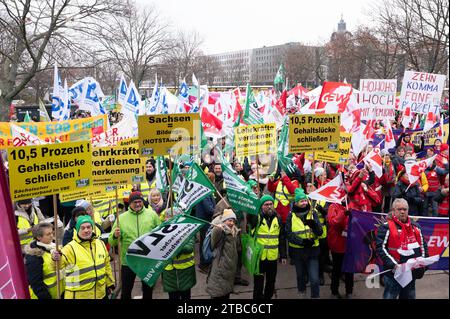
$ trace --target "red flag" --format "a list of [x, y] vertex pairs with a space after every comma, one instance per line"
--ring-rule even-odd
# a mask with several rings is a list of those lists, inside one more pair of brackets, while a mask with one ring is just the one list
[[201, 120], [202, 124], [205, 134], [210, 133], [208, 134], [217, 135], [221, 135], [220, 132], [222, 129], [223, 124], [221, 120], [211, 113], [210, 113], [206, 107], [203, 107], [201, 111]]
[[14, 216], [14, 213], [6, 180], [6, 176], [3, 164], [3, 160], [0, 160], [0, 220], [2, 221], [0, 224], [0, 299], [30, 299], [23, 260], [21, 252], [20, 244]]
[[316, 114], [325, 113], [329, 114], [340, 113], [344, 112], [349, 101], [352, 93], [352, 87], [350, 84], [338, 82], [324, 82], [322, 90], [316, 110]]
[[380, 154], [380, 149], [378, 148], [374, 148], [373, 150], [366, 155], [363, 159], [365, 163], [370, 164], [376, 176], [380, 178], [382, 175], [382, 158]]
[[427, 167], [431, 166], [431, 165], [437, 156], [438, 155], [434, 155], [434, 156], [424, 160], [418, 162], [414, 161], [405, 161], [406, 174], [407, 174], [410, 184], [412, 184], [417, 181], [420, 177], [421, 173], [424, 172]]
[[409, 128], [412, 118], [410, 105], [406, 106], [403, 113], [402, 122], [401, 122], [403, 127], [406, 129]]
[[280, 114], [285, 115], [286, 113], [286, 109], [287, 91], [285, 90], [284, 89], [280, 97], [277, 101], [275, 105]]
[[429, 111], [427, 114], [423, 130], [423, 132], [426, 132], [430, 130], [437, 122], [437, 118], [434, 112]]
[[337, 203], [341, 203], [345, 196], [345, 192], [343, 187], [344, 187], [341, 174], [338, 174], [335, 178], [315, 191], [307, 195], [310, 199], [329, 202]]

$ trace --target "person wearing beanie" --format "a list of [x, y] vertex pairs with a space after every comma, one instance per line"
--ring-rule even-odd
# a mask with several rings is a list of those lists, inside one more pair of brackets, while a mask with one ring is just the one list
[[86, 209], [85, 208], [81, 206], [77, 206], [71, 211], [72, 216], [64, 232], [64, 234], [62, 244], [64, 246], [66, 245], [75, 238], [76, 234], [75, 228], [77, 220], [79, 216], [87, 215]]
[[24, 248], [33, 240], [32, 230], [33, 226], [45, 220], [45, 217], [42, 213], [39, 208], [32, 204], [32, 199], [24, 199], [16, 202], [15, 209], [15, 214], [16, 224], [20, 241], [22, 252], [24, 252]]
[[411, 148], [413, 153], [418, 153], [423, 151], [425, 146], [424, 135], [420, 136], [421, 143], [420, 146], [415, 145], [411, 140], [411, 136], [408, 132], [404, 132], [402, 133], [401, 133], [396, 142], [396, 148], [400, 146], [409, 147]]
[[214, 258], [211, 265], [211, 268], [206, 281], [206, 292], [210, 295], [212, 299], [229, 299], [230, 295], [233, 290], [238, 261], [237, 243], [240, 239], [239, 234], [239, 230], [236, 226], [236, 214], [230, 209], [224, 209], [222, 216], [218, 216], [212, 223], [214, 226], [211, 233], [211, 246], [213, 250]]
[[[120, 229], [117, 225], [117, 219], [113, 225], [108, 240], [111, 246], [113, 247], [117, 246], [120, 240], [121, 248], [121, 255], [122, 267], [121, 272], [122, 286], [121, 299], [131, 299], [131, 295], [135, 280], [136, 275], [127, 265], [125, 256], [129, 246], [135, 240], [142, 235], [150, 232], [159, 225], [161, 221], [157, 214], [151, 207], [145, 208], [144, 203], [144, 198], [141, 192], [137, 191], [133, 191], [129, 196], [129, 206], [127, 211], [120, 215]], [[143, 299], [152, 299], [153, 287], [149, 287], [146, 283], [142, 282]]]
[[299, 297], [305, 297], [306, 293], [306, 271], [308, 275], [311, 285], [311, 298], [320, 298], [319, 263], [319, 255], [320, 251], [319, 244], [319, 239], [323, 232], [323, 228], [319, 218], [319, 214], [315, 207], [312, 207], [303, 189], [296, 189], [296, 201], [292, 208], [292, 212], [288, 215], [286, 223], [286, 230], [289, 249], [289, 255], [295, 266], [297, 278], [297, 286]]
[[254, 180], [248, 180], [247, 185], [252, 192], [258, 196], [260, 195], [260, 188], [258, 187], [258, 183]]
[[77, 220], [75, 227], [76, 233], [73, 240], [63, 247], [60, 252], [56, 250], [52, 251], [52, 260], [59, 261], [61, 269], [66, 267], [66, 282], [64, 299], [103, 299], [113, 292], [115, 286], [114, 277], [111, 269], [109, 253], [104, 243], [98, 238], [94, 232], [94, 220], [88, 215], [80, 215]]
[[248, 215], [248, 222], [251, 229], [250, 234], [257, 237], [257, 242], [261, 244], [263, 248], [259, 264], [259, 274], [254, 275], [254, 283], [253, 298], [258, 300], [263, 299], [271, 299], [274, 294], [279, 259], [284, 266], [286, 263], [286, 248], [282, 222], [282, 218], [278, 216], [274, 206], [275, 199], [269, 195], [263, 195], [260, 200], [260, 206], [258, 215]]

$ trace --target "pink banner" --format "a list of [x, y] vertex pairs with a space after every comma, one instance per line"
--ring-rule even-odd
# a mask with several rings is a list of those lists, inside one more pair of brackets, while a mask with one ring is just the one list
[[9, 188], [7, 184], [6, 174], [4, 170], [3, 160], [0, 160], [0, 220], [2, 221], [0, 224], [0, 299], [29, 299], [28, 284], [26, 278], [25, 269], [21, 252], [19, 239], [16, 226], [12, 204], [9, 193]]

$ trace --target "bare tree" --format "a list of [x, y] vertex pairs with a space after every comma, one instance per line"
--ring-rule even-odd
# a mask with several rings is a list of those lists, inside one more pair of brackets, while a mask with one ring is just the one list
[[179, 84], [179, 81], [183, 79], [189, 82], [189, 80], [194, 72], [197, 76], [201, 69], [198, 67], [199, 57], [204, 55], [203, 54], [200, 49], [203, 40], [199, 33], [195, 31], [178, 31], [173, 43], [173, 48], [166, 52], [160, 67], [161, 75], [166, 78], [168, 82], [178, 88]]
[[381, 25], [386, 25], [393, 38], [397, 41], [407, 58], [408, 66], [413, 68], [417, 71], [421, 71], [433, 73], [446, 72], [448, 65], [449, 25], [449, 4], [448, 0], [396, 0], [386, 1], [386, 0], [378, 6], [375, 18]]
[[118, 0], [88, 0], [84, 1], [78, 0], [40, 1], [24, 0], [0, 0], [0, 31], [2, 43], [0, 47], [0, 88], [2, 92], [0, 99], [0, 119], [5, 121], [8, 113], [7, 109], [14, 98], [19, 94], [42, 67], [43, 60], [52, 39], [65, 40], [69, 41], [70, 30], [92, 23], [106, 15], [121, 8], [123, 4]]
[[285, 55], [286, 75], [290, 83], [302, 83], [304, 84], [309, 81], [313, 81], [315, 76], [316, 58], [314, 47], [304, 45], [300, 43], [287, 47]]
[[127, 0], [127, 10], [121, 15], [116, 15], [112, 16], [92, 31], [99, 35], [97, 39], [101, 49], [97, 54], [99, 58], [110, 58], [111, 62], [119, 66], [122, 71], [128, 78], [132, 79], [138, 87], [148, 74], [151, 69], [168, 50], [173, 47], [169, 31], [169, 24], [163, 21], [157, 11], [153, 6], [137, 7], [134, 1]]
[[222, 75], [222, 68], [217, 58], [212, 56], [202, 55], [197, 57], [196, 66], [194, 67], [195, 73], [198, 77], [199, 81], [202, 83], [206, 83], [210, 86], [214, 85], [214, 79], [217, 77]]

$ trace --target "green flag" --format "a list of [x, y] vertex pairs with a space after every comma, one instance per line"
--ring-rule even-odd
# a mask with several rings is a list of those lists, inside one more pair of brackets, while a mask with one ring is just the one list
[[49, 122], [51, 121], [50, 116], [49, 116], [44, 104], [40, 98], [39, 100], [39, 107], [40, 121], [43, 122]]
[[26, 111], [26, 114], [25, 114], [23, 122], [32, 122], [32, 121], [31, 119], [28, 111]]
[[179, 254], [183, 247], [207, 222], [191, 216], [182, 214], [176, 216], [160, 225], [150, 232], [136, 239], [129, 247], [125, 257], [128, 266], [135, 272], [137, 276], [149, 286], [153, 286], [161, 273], [170, 261]]
[[261, 113], [258, 109], [258, 105], [251, 88], [249, 84], [247, 84], [246, 97], [246, 101], [244, 115], [244, 119], [243, 117], [244, 122], [248, 125], [257, 124], [263, 124], [263, 118]]
[[285, 64], [281, 63], [278, 70], [274, 80], [274, 85], [276, 88], [277, 84], [284, 84], [285, 80], [285, 70], [284, 65]]
[[292, 158], [292, 154], [289, 154], [288, 150], [289, 148], [288, 142], [289, 136], [288, 138], [289, 130], [287, 122], [285, 122], [280, 133], [278, 147], [277, 156], [278, 154], [278, 162], [284, 172], [293, 174], [296, 170], [296, 166], [294, 162], [293, 164]]
[[196, 205], [207, 196], [213, 193], [215, 189], [213, 184], [198, 165], [197, 163], [193, 163], [191, 167], [184, 178], [181, 179], [181, 184], [179, 188], [178, 195], [176, 201], [176, 205], [180, 207], [183, 211], [190, 212], [192, 208]]
[[245, 181], [238, 177], [231, 167], [229, 163], [223, 160], [222, 166], [223, 175], [227, 191], [227, 197], [230, 204], [235, 211], [243, 211], [249, 214], [257, 215], [259, 207], [259, 199], [257, 195], [248, 187]]
[[162, 192], [162, 193], [166, 191], [168, 188], [167, 169], [165, 159], [163, 156], [157, 156], [156, 161], [156, 171], [157, 169], [156, 176], [156, 188]]

